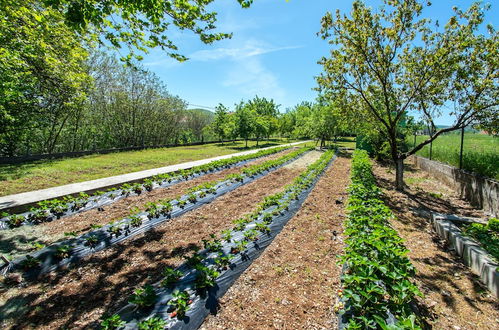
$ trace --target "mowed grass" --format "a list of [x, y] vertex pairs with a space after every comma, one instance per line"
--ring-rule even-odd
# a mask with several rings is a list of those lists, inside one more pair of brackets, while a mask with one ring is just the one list
[[[499, 138], [483, 134], [465, 133], [464, 137], [463, 152], [463, 169], [480, 174], [487, 177], [499, 180]], [[459, 168], [460, 143], [461, 134], [448, 134], [439, 137], [433, 142], [432, 153], [432, 159], [443, 162]], [[430, 150], [430, 146], [428, 145], [416, 154], [429, 158]], [[420, 142], [429, 137], [427, 136], [418, 136], [416, 141]], [[408, 142], [411, 147], [413, 144], [413, 137], [409, 137]]]
[[[80, 182], [154, 168], [229, 154], [257, 148], [255, 141], [248, 141], [248, 146], [246, 150], [244, 141], [233, 142], [227, 142], [223, 144], [218, 143], [195, 146], [167, 148], [149, 149], [138, 151], [119, 152], [108, 154], [97, 154], [75, 158], [69, 158], [54, 160], [45, 160], [13, 165], [0, 165], [0, 196], [4, 196], [17, 193], [53, 187], [71, 183]], [[258, 148], [268, 147], [295, 141], [284, 139], [272, 139], [268, 141], [260, 141]]]

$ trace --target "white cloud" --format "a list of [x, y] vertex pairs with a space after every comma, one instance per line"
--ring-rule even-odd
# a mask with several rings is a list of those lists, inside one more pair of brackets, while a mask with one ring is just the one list
[[211, 50], [201, 50], [193, 53], [189, 56], [193, 60], [202, 61], [206, 61], [226, 59], [232, 59], [236, 60], [270, 53], [280, 51], [300, 48], [303, 46], [296, 46], [274, 47], [265, 44], [257, 41], [250, 40], [245, 42], [242, 46], [238, 47], [230, 48], [218, 48]]
[[255, 57], [242, 61], [238, 61], [230, 70], [226, 78], [223, 82], [223, 86], [236, 88], [239, 92], [249, 98], [251, 98], [257, 95], [272, 98], [279, 102], [285, 98], [286, 92], [279, 83], [278, 77], [264, 66], [260, 59]]

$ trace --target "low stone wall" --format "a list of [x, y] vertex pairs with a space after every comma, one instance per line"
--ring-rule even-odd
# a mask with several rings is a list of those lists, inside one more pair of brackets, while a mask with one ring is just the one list
[[421, 169], [429, 173], [437, 179], [444, 183], [458, 192], [462, 198], [470, 202], [474, 206], [480, 208], [496, 217], [499, 217], [499, 182], [494, 180], [461, 170], [455, 167], [422, 157], [418, 156], [413, 156], [414, 163]]

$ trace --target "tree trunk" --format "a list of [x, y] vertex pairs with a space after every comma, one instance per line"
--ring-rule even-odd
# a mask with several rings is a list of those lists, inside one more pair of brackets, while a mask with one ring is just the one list
[[402, 158], [398, 158], [395, 163], [396, 167], [396, 189], [399, 191], [404, 191], [404, 182], [403, 178], [404, 168], [404, 159]]
[[259, 139], [257, 136], [257, 141], [256, 145], [258, 148], [259, 144]]
[[248, 148], [248, 139], [246, 139], [245, 142], [245, 144], [246, 142], [245, 147]]

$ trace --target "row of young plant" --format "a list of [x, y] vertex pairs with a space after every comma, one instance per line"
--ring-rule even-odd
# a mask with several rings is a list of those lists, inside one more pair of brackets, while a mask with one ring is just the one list
[[340, 314], [340, 328], [355, 329], [414, 329], [420, 328], [417, 318], [410, 307], [416, 295], [422, 295], [411, 279], [415, 274], [415, 269], [406, 255], [408, 251], [398, 233], [390, 226], [389, 221], [394, 215], [380, 198], [382, 193], [375, 180], [372, 170], [372, 165], [367, 153], [363, 150], [355, 150], [353, 157], [351, 178], [352, 182], [349, 188], [348, 210], [349, 214], [345, 226], [346, 243], [345, 253], [340, 260], [344, 267], [342, 278], [343, 289], [339, 291], [340, 300], [334, 307]]
[[[277, 228], [272, 226], [274, 221], [289, 210], [291, 202], [299, 200], [299, 195], [311, 187], [331, 161], [335, 152], [331, 150], [324, 153], [317, 161], [312, 164], [281, 192], [266, 197], [260, 202], [255, 210], [238, 219], [233, 220], [234, 227], [223, 231], [218, 235], [211, 235], [211, 239], [201, 241], [205, 249], [196, 251], [193, 255], [185, 257], [186, 262], [177, 268], [166, 267], [163, 271], [163, 279], [153, 285], [149, 284], [135, 290], [129, 300], [130, 304], [118, 313], [104, 318], [101, 324], [102, 329], [136, 328], [143, 329], [157, 329], [170, 328], [185, 318], [192, 305], [201, 304], [194, 310], [205, 308], [201, 298], [206, 296], [206, 291], [217, 285], [217, 281], [225, 272], [232, 271], [250, 258], [246, 254], [249, 249], [262, 249], [261, 239], [276, 234]], [[239, 276], [233, 275], [233, 281]], [[123, 320], [128, 319], [128, 323]], [[139, 319], [143, 320], [135, 323]]]
[[29, 211], [21, 214], [9, 214], [5, 212], [1, 214], [0, 224], [4, 224], [7, 226], [0, 226], [0, 229], [19, 227], [26, 224], [34, 225], [53, 220], [79, 212], [88, 210], [115, 202], [123, 198], [134, 195], [139, 195], [144, 192], [149, 192], [154, 189], [166, 187], [184, 180], [188, 180], [201, 175], [211, 173], [235, 166], [240, 165], [240, 163], [277, 153], [288, 149], [288, 147], [279, 147], [276, 148], [261, 150], [256, 153], [248, 155], [236, 156], [226, 159], [212, 161], [210, 163], [171, 173], [160, 174], [144, 180], [142, 183], [123, 184], [118, 188], [111, 188], [106, 191], [98, 191], [92, 195], [84, 193], [80, 193], [76, 196], [65, 196], [59, 199], [55, 199], [38, 202], [36, 207], [32, 207]]
[[[311, 148], [300, 148], [278, 158], [250, 166], [242, 171], [249, 174], [232, 174], [219, 181], [209, 182], [190, 188], [188, 194], [173, 200], [163, 200], [147, 203], [144, 210], [136, 208], [132, 210], [130, 215], [119, 221], [114, 221], [105, 226], [98, 225], [92, 226], [94, 230], [79, 237], [74, 236], [74, 238], [45, 247], [41, 250], [14, 261], [15, 267], [11, 267], [12, 271], [16, 268], [29, 273], [34, 277], [50, 270], [60, 263], [66, 264], [70, 262], [69, 258], [73, 257], [77, 259], [89, 254], [103, 249], [111, 245], [155, 227], [173, 216], [179, 216], [197, 205], [188, 206], [206, 198], [208, 194], [215, 195], [222, 189], [229, 190], [237, 188], [246, 179], [246, 183], [250, 182], [254, 177], [276, 168], [302, 155]], [[45, 265], [44, 270], [39, 267]]]

